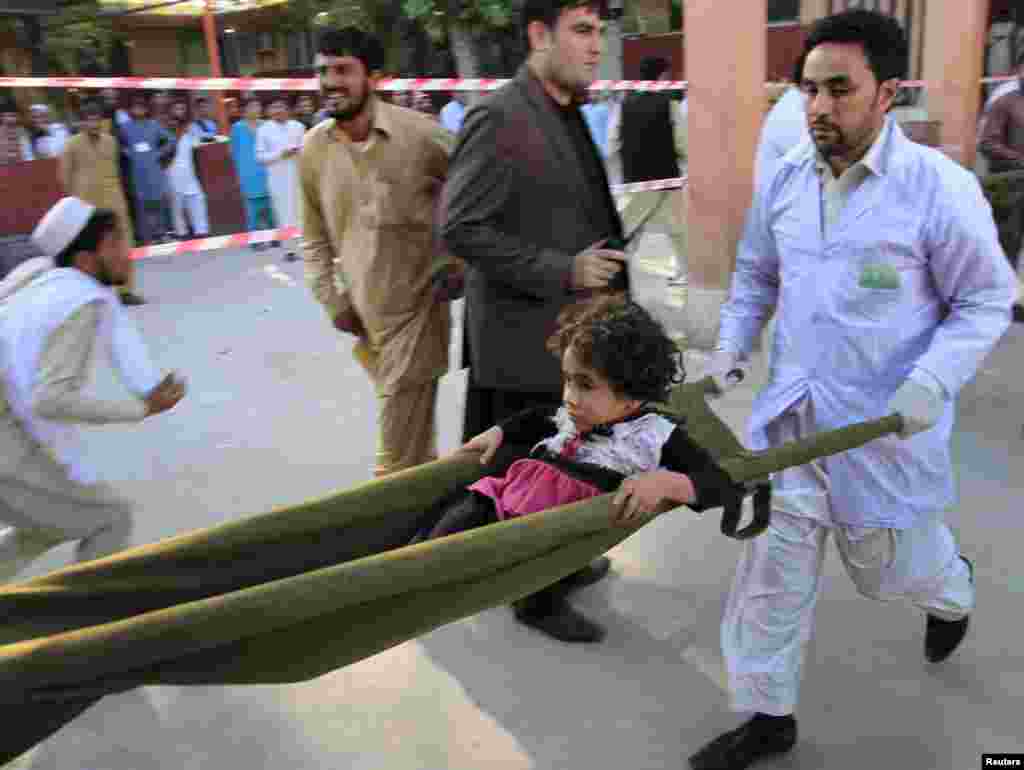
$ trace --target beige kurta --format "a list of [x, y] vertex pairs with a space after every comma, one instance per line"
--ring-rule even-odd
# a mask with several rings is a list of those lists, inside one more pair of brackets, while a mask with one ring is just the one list
[[103, 132], [95, 142], [83, 132], [68, 140], [60, 161], [61, 182], [67, 194], [81, 199], [97, 207], [113, 210], [119, 217], [127, 233], [131, 233], [131, 222], [120, 178], [118, 145], [116, 139]]
[[374, 127], [367, 142], [356, 145], [328, 119], [307, 133], [299, 163], [300, 200], [307, 281], [331, 319], [352, 306], [367, 329], [375, 385], [380, 395], [437, 379], [448, 369], [449, 306], [432, 300], [430, 282], [436, 266], [433, 227], [436, 203], [448, 170], [448, 159], [454, 143], [453, 136], [430, 117], [374, 99]]

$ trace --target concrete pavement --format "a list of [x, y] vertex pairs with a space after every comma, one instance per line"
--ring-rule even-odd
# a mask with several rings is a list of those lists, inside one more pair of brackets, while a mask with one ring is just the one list
[[[738, 719], [727, 711], [717, 639], [721, 608], [740, 546], [718, 535], [716, 515], [701, 519], [682, 508], [654, 522], [614, 550], [615, 575], [578, 595], [577, 603], [609, 626], [608, 640], [595, 647], [572, 647], [548, 640], [516, 624], [502, 607], [456, 623], [313, 682], [279, 687], [149, 688], [103, 700], [21, 763], [35, 770], [114, 770], [255, 768], [393, 770], [656, 770], [685, 767], [686, 756]], [[139, 501], [137, 542], [147, 542], [345, 487], [368, 477], [373, 463], [374, 401], [369, 383], [351, 356], [351, 340], [333, 331], [301, 281], [301, 266], [282, 262], [278, 254], [234, 250], [142, 264], [139, 284], [152, 303], [135, 311], [160, 365], [188, 376], [191, 393], [175, 411], [140, 425], [99, 430], [88, 440], [125, 494]], [[923, 617], [912, 609], [867, 601], [858, 595], [831, 553], [802, 692], [801, 742], [791, 757], [763, 766], [804, 770], [912, 767], [963, 770], [980, 766], [981, 752], [1024, 751], [1020, 703], [1024, 693], [1024, 649], [1019, 604], [1024, 592], [1024, 521], [1021, 517], [1024, 332], [1015, 327], [963, 395], [956, 445], [963, 502], [947, 516], [976, 566], [980, 608], [964, 649], [943, 666], [928, 666], [922, 659]], [[454, 371], [442, 383], [439, 426], [442, 451], [456, 447], [466, 376]], [[740, 431], [754, 387], [738, 389], [716, 404], [724, 418]], [[64, 565], [72, 550], [65, 545], [34, 565], [33, 575]], [[641, 279], [640, 298], [653, 299], [662, 279]], [[765, 375], [757, 360], [750, 385]], [[644, 251], [664, 247], [653, 235]]]

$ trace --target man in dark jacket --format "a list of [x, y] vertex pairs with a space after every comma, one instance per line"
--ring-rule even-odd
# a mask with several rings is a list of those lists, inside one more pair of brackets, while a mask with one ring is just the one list
[[[474, 106], [465, 117], [443, 195], [442, 237], [449, 251], [466, 262], [466, 345], [470, 370], [464, 430], [467, 440], [528, 406], [561, 403], [561, 365], [545, 346], [559, 312], [587, 291], [606, 289], [624, 269], [624, 253], [609, 248], [623, 233], [602, 162], [578, 107], [594, 78], [603, 48], [598, 3], [575, 0], [526, 0], [521, 16], [530, 54], [513, 81]], [[598, 641], [604, 630], [574, 611], [561, 595], [542, 592], [516, 604], [518, 619], [564, 641]], [[574, 586], [597, 580], [609, 569], [606, 558], [571, 578]]]

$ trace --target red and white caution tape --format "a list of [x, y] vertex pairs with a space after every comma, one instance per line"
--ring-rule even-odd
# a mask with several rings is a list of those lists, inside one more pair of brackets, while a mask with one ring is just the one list
[[[131, 89], [165, 90], [232, 91], [317, 91], [319, 86], [316, 78], [153, 78], [131, 77], [103, 78], [68, 77], [9, 77], [0, 77], [0, 88]], [[509, 79], [425, 78], [392, 78], [379, 81], [377, 88], [382, 91], [492, 91], [509, 82]], [[595, 91], [658, 91], [687, 89], [688, 81], [597, 80], [589, 87]], [[1017, 79], [1014, 75], [982, 78], [982, 83], [997, 83]], [[921, 80], [903, 82], [904, 87], [925, 87], [927, 83]]]
[[131, 259], [136, 260], [158, 257], [169, 257], [188, 253], [242, 247], [253, 244], [275, 241], [283, 241], [301, 236], [301, 229], [294, 227], [288, 227], [272, 230], [256, 231], [185, 241], [136, 248], [131, 251]]
[[688, 177], [684, 177], [672, 178], [617, 185], [612, 186], [612, 192], [616, 194], [632, 194], [638, 192], [682, 188], [686, 186], [688, 181]]
[[[130, 254], [133, 260], [141, 260], [160, 257], [171, 257], [188, 253], [243, 247], [252, 244], [286, 240], [301, 237], [301, 230], [295, 227], [247, 232], [134, 248]], [[680, 177], [612, 186], [612, 193], [617, 194], [632, 194], [638, 192], [681, 188], [686, 186], [688, 177]]]
[[[0, 77], [0, 87], [26, 88], [105, 89], [186, 90], [215, 91], [220, 90], [255, 91], [317, 91], [320, 83], [314, 78], [154, 78], [130, 77], [104, 78], [66, 77]], [[496, 90], [510, 81], [506, 79], [482, 78], [389, 78], [378, 81], [377, 89], [383, 91], [485, 91]], [[592, 83], [591, 90], [633, 90], [658, 91], [686, 88], [686, 81], [653, 81], [603, 80]]]

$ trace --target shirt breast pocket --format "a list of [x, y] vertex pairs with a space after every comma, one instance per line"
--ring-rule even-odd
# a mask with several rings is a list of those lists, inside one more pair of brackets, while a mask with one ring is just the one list
[[411, 169], [405, 174], [382, 174], [378, 183], [378, 204], [381, 225], [428, 227], [433, 223], [434, 202], [440, 187], [440, 182], [428, 177], [419, 169]]
[[904, 305], [919, 293], [920, 285], [925, 279], [924, 265], [898, 255], [888, 255], [884, 258], [855, 261], [843, 268], [837, 289], [836, 299], [839, 315], [853, 321], [880, 322], [893, 322]]
[[871, 322], [878, 322], [885, 321], [899, 305], [902, 294], [900, 288], [871, 288], [860, 285], [855, 276], [845, 280], [838, 299], [840, 313], [843, 317]]
[[919, 225], [918, 218], [898, 209], [879, 216], [873, 225], [862, 223], [867, 229], [863, 240], [855, 238], [846, 250], [845, 265], [840, 277], [838, 297], [841, 312], [849, 317], [874, 322], [893, 321], [901, 308], [918, 299], [927, 281], [927, 261], [917, 236]]

